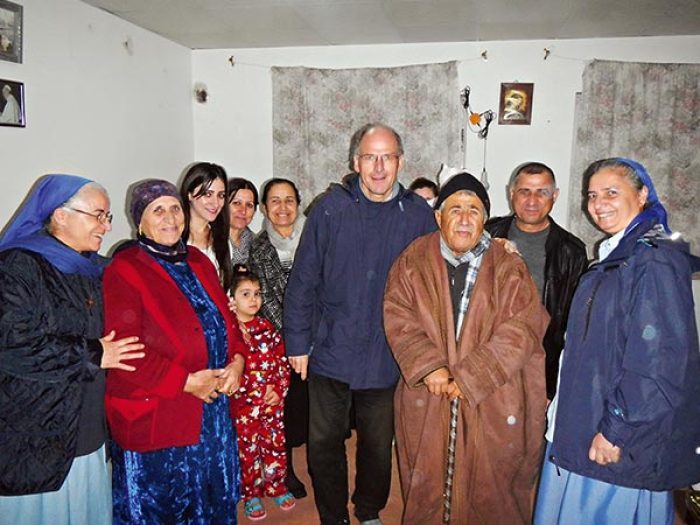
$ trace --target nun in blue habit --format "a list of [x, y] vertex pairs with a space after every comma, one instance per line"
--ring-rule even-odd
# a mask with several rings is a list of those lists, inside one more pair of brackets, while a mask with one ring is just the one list
[[0, 237], [0, 522], [28, 525], [111, 524], [111, 484], [105, 456], [106, 429], [103, 403], [105, 378], [104, 369], [114, 367], [131, 370], [128, 360], [142, 357], [141, 344], [134, 338], [116, 339], [113, 333], [103, 338], [103, 318], [101, 276], [106, 260], [97, 254], [104, 235], [111, 230], [110, 201], [103, 187], [87, 179], [70, 175], [48, 175], [39, 179]]
[[671, 233], [667, 223], [667, 213], [644, 166], [630, 159], [612, 158], [593, 162], [584, 175], [584, 194], [591, 219], [608, 236], [600, 245], [598, 258], [582, 276], [572, 302], [560, 372], [558, 393], [549, 408], [546, 452], [535, 511], [535, 525], [673, 525], [672, 491], [700, 481], [700, 355], [691, 286], [691, 273], [700, 270], [700, 260], [689, 253], [689, 245]]

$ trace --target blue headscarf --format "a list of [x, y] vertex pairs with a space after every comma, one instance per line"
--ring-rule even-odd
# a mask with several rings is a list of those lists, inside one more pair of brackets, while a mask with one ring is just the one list
[[625, 235], [640, 223], [649, 220], [653, 220], [662, 226], [667, 234], [672, 234], [667, 222], [667, 214], [666, 210], [659, 200], [653, 183], [650, 176], [644, 166], [637, 162], [626, 158], [619, 157], [614, 159], [620, 163], [628, 167], [634, 171], [640, 179], [643, 185], [647, 187], [648, 191], [647, 202], [647, 207], [632, 220], [625, 230]]
[[0, 252], [15, 248], [27, 250], [39, 254], [60, 271], [71, 274], [75, 273], [92, 277], [100, 276], [103, 268], [102, 258], [93, 252], [85, 256], [59, 241], [47, 233], [44, 226], [54, 210], [60, 207], [91, 180], [72, 175], [51, 174], [40, 178], [22, 206], [8, 224], [0, 240]]

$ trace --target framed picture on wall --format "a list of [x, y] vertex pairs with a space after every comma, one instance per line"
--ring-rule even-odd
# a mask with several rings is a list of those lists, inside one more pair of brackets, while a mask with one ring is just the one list
[[499, 101], [499, 117], [498, 121], [499, 125], [530, 125], [531, 121], [534, 83], [502, 83]]
[[0, 78], [0, 126], [4, 126], [25, 127], [25, 106], [24, 85], [23, 83]]
[[18, 63], [22, 63], [22, 39], [23, 17], [23, 6], [6, 0], [0, 0], [0, 59]]

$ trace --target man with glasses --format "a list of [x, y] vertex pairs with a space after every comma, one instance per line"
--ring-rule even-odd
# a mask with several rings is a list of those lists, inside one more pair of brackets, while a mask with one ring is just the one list
[[432, 211], [423, 199], [398, 183], [397, 176], [404, 163], [402, 141], [397, 132], [384, 124], [368, 124], [356, 132], [351, 143], [354, 174], [334, 185], [320, 198], [308, 217], [286, 290], [283, 322], [286, 350], [292, 367], [309, 381], [310, 415], [308, 455], [317, 508], [323, 525], [349, 524], [347, 465], [344, 443], [350, 428], [350, 406], [354, 405], [357, 439], [355, 492], [352, 497], [356, 516], [364, 525], [380, 525], [379, 514], [388, 500], [391, 477], [393, 427], [393, 394], [400, 374], [385, 339], [382, 318], [382, 302], [387, 275], [394, 260], [414, 239], [437, 229]]
[[564, 336], [570, 304], [579, 278], [587, 266], [585, 245], [581, 240], [559, 226], [549, 215], [559, 194], [553, 171], [543, 163], [528, 162], [517, 167], [512, 173], [508, 187], [513, 214], [505, 217], [494, 217], [486, 223], [486, 230], [494, 237], [507, 238], [515, 243], [524, 259], [536, 285], [541, 299], [551, 317], [550, 323], [543, 342], [546, 354], [547, 397], [551, 400], [556, 392], [559, 358], [564, 345]]

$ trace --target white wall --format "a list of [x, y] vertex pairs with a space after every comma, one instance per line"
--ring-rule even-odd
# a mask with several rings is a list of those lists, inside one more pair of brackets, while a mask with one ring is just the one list
[[[269, 67], [299, 65], [330, 68], [391, 66], [459, 60], [459, 87], [472, 86], [472, 106], [477, 110], [496, 109], [500, 82], [516, 81], [535, 82], [533, 122], [529, 127], [493, 125], [489, 139], [488, 166], [492, 187], [493, 213], [507, 212], [504, 188], [510, 169], [526, 159], [547, 161], [557, 173], [564, 197], [569, 190], [567, 176], [570, 164], [572, 142], [574, 95], [580, 88], [582, 67], [592, 58], [656, 62], [700, 62], [700, 36], [585, 40], [498, 42], [198, 51], [194, 52], [76, 0], [20, 0], [24, 8], [24, 64], [0, 61], [0, 77], [25, 83], [27, 128], [0, 127], [0, 224], [5, 224], [38, 175], [53, 172], [76, 173], [102, 182], [110, 192], [116, 217], [113, 231], [105, 247], [130, 234], [124, 211], [124, 196], [128, 184], [146, 177], [160, 177], [175, 181], [184, 166], [194, 158], [222, 163], [230, 175], [245, 176], [259, 183], [272, 175], [272, 94]], [[482, 143], [469, 135], [469, 170], [481, 172]], [[194, 104], [190, 89], [195, 81], [206, 82], [211, 96], [207, 105]], [[554, 211], [555, 218], [565, 224], [567, 198], [561, 198]], [[544, 46], [552, 50], [549, 60], [542, 60]], [[487, 63], [480, 58], [481, 51], [489, 50]], [[128, 39], [132, 45], [130, 54], [122, 44]], [[233, 54], [237, 63], [233, 68], [227, 59]]]
[[[492, 211], [495, 215], [508, 212], [505, 185], [512, 169], [525, 160], [541, 160], [551, 166], [557, 175], [562, 194], [554, 211], [555, 219], [565, 225], [567, 214], [568, 176], [571, 158], [575, 93], [581, 89], [581, 75], [586, 62], [592, 58], [652, 62], [700, 62], [700, 36], [678, 37], [463, 43], [225, 50], [201, 50], [193, 52], [193, 82], [203, 82], [209, 87], [210, 101], [204, 105], [195, 104], [194, 115], [195, 157], [221, 163], [231, 175], [244, 176], [258, 183], [272, 176], [272, 94], [270, 66], [303, 66], [327, 68], [372, 67], [394, 66], [459, 60], [459, 88], [470, 84], [472, 107], [479, 112], [489, 109], [497, 110], [501, 82], [535, 82], [532, 126], [500, 126], [493, 122], [488, 141], [488, 168], [491, 184]], [[477, 175], [481, 172], [483, 151], [481, 142], [471, 133], [468, 138], [468, 170]], [[553, 52], [548, 59], [543, 60], [545, 46]], [[484, 62], [480, 56], [483, 50], [488, 50], [488, 61]], [[237, 64], [232, 67], [228, 60], [232, 54]], [[346, 144], [350, 137], [337, 137]], [[437, 171], [441, 159], [435, 159]]]
[[[24, 7], [24, 59], [22, 64], [0, 61], [0, 77], [25, 83], [27, 128], [0, 127], [0, 226], [5, 224], [38, 176], [45, 173], [75, 173], [94, 179], [106, 186], [112, 197], [112, 206], [115, 213], [114, 231], [106, 240], [104, 248], [130, 234], [124, 211], [124, 199], [127, 186], [137, 180], [153, 176], [176, 180], [185, 164], [193, 159], [193, 135], [191, 83], [191, 51], [151, 33], [76, 0], [19, 0]], [[132, 42], [131, 55], [122, 44], [128, 39]]]
[[[520, 163], [529, 160], [540, 160], [551, 166], [557, 175], [561, 196], [552, 213], [560, 224], [567, 225], [568, 210], [569, 174], [573, 141], [575, 93], [581, 90], [581, 77], [586, 62], [593, 59], [651, 62], [681, 62], [700, 63], [700, 36], [666, 37], [430, 44], [210, 50], [193, 50], [192, 71], [193, 82], [204, 82], [211, 96], [207, 105], [196, 104], [194, 110], [194, 141], [196, 158], [223, 164], [230, 176], [244, 176], [258, 184], [272, 176], [272, 105], [271, 66], [301, 66], [325, 68], [384, 67], [459, 60], [459, 88], [470, 85], [472, 108], [480, 112], [489, 109], [497, 110], [501, 82], [534, 82], [532, 126], [500, 126], [494, 121], [489, 135], [487, 167], [491, 184], [492, 214], [508, 213], [505, 187], [511, 170]], [[477, 175], [481, 172], [483, 151], [481, 142], [471, 133], [468, 138], [468, 170]], [[700, 281], [695, 281], [696, 315], [700, 326]], [[543, 60], [545, 47], [551, 50], [550, 58]], [[488, 61], [484, 62], [479, 55], [487, 49]], [[233, 54], [236, 65], [232, 67], [228, 60]], [[337, 137], [346, 144], [350, 137]], [[254, 227], [260, 226], [259, 213]], [[436, 172], [441, 160], [436, 158]]]

